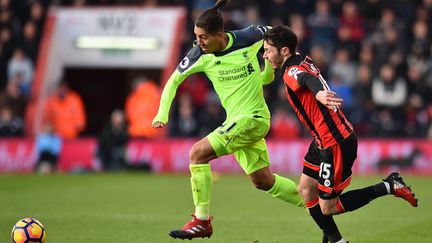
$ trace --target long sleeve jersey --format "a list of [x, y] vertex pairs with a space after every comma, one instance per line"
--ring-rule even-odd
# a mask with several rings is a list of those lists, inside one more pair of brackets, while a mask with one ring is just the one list
[[164, 123], [168, 123], [168, 116], [171, 104], [179, 85], [190, 75], [201, 72], [205, 74], [212, 83], [215, 90], [221, 101], [222, 106], [226, 110], [227, 120], [239, 114], [246, 115], [256, 115], [265, 118], [270, 118], [270, 113], [264, 99], [262, 85], [269, 83], [273, 80], [274, 75], [270, 65], [266, 64], [263, 72], [261, 73], [260, 67], [257, 55], [263, 44], [263, 36], [268, 27], [260, 26], [252, 26], [247, 28], [239, 30], [226, 32], [228, 36], [229, 40], [225, 49], [219, 52], [211, 53], [204, 53], [198, 45], [193, 47], [179, 64], [176, 70], [167, 82], [165, 86], [162, 94], [158, 113], [152, 122], [159, 121]]

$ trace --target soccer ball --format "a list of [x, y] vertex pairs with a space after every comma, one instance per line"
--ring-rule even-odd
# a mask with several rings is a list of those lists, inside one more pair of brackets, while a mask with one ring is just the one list
[[12, 241], [15, 243], [44, 243], [46, 238], [46, 232], [44, 227], [38, 220], [31, 218], [26, 218], [19, 220], [14, 226], [12, 230]]

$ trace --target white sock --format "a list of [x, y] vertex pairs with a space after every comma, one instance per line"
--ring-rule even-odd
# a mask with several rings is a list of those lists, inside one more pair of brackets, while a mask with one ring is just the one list
[[204, 221], [208, 220], [210, 215], [209, 216], [209, 211], [210, 205], [208, 204], [206, 205], [200, 206], [196, 206], [195, 209], [195, 214], [196, 218], [201, 219], [199, 220], [204, 220]]
[[387, 182], [385, 181], [383, 182], [387, 190], [387, 193], [390, 194], [391, 194], [390, 184]]

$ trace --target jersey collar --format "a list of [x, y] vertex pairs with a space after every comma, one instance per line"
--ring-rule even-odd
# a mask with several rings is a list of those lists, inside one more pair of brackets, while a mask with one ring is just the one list
[[228, 37], [228, 42], [225, 48], [219, 52], [227, 51], [225, 50], [228, 50], [231, 46], [232, 48], [233, 43], [233, 39], [234, 39], [231, 33], [230, 32], [226, 32], [226, 33]]
[[301, 55], [298, 53], [296, 53], [296, 54], [289, 57], [284, 63], [281, 69], [280, 70], [280, 75], [282, 78], [285, 71], [285, 70], [291, 66], [295, 65], [299, 65], [301, 63], [302, 59]]

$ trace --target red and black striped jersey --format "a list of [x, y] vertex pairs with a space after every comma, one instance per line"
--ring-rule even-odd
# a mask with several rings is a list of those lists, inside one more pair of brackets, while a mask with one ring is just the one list
[[309, 89], [306, 83], [318, 82], [313, 85], [322, 85], [322, 90], [328, 90], [329, 88], [326, 82], [320, 74], [318, 69], [313, 65], [312, 61], [308, 56], [303, 62], [300, 55], [293, 55], [286, 60], [283, 66], [281, 75], [285, 85], [286, 91], [286, 95], [295, 112], [300, 120], [309, 130], [313, 136], [319, 148], [326, 148], [341, 142], [352, 133], [353, 127], [339, 108], [330, 109], [321, 103], [315, 98], [315, 94]]

